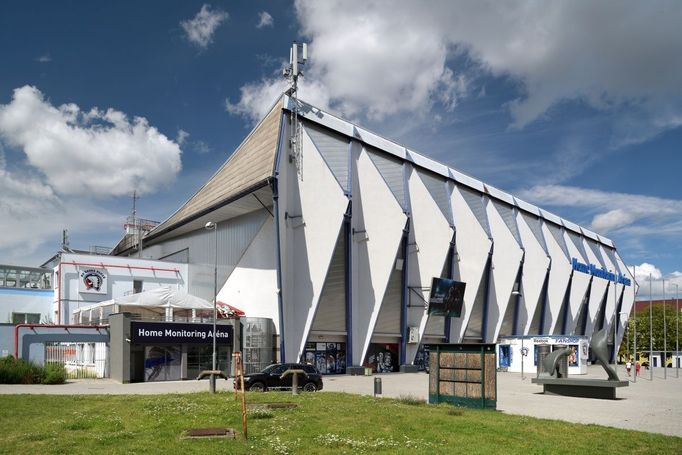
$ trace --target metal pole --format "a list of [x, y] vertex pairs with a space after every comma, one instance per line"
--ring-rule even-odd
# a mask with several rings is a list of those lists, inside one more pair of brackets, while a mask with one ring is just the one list
[[679, 344], [679, 286], [680, 285], [676, 284], [676, 310], [675, 314], [676, 326], [676, 361], [675, 365], [676, 369], [676, 377], [679, 378], [679, 365], [680, 361]]
[[[614, 326], [613, 353], [613, 357], [614, 367], [618, 368], [617, 367], [617, 352], [616, 348], [617, 344], [617, 328], [620, 316], [618, 312], [617, 301], [617, 281], [615, 278], [613, 283], [614, 295]], [[616, 273], [614, 270], [614, 277]]]
[[666, 303], [665, 284], [665, 280], [662, 280], [663, 286], [663, 322], [664, 328], [664, 353], [662, 361], [664, 372], [664, 379], [667, 379], [667, 337], [666, 314]]
[[[634, 382], [636, 382], [638, 373], [637, 369], [637, 365], [639, 361], [639, 356], [637, 350], [637, 322], [636, 303], [634, 300], [633, 305], [632, 313], [634, 317], [633, 320], [633, 334], [634, 342], [633, 348], [635, 359], [635, 371]], [[637, 283], [635, 278], [636, 274], [636, 268], [637, 267], [633, 266], [633, 278], [635, 288], [636, 290]]]
[[521, 379], [525, 381], [524, 373], [525, 353], [524, 340], [524, 336], [522, 333], [521, 339], [522, 337], [521, 344]]
[[[217, 240], [217, 223], [214, 223], [214, 290], [213, 294], [214, 298], [213, 319], [213, 339], [212, 366], [212, 370], [215, 372], [217, 368], [217, 357], [216, 334], [217, 305], [217, 265], [218, 261], [217, 257], [218, 253]], [[211, 382], [210, 386], [212, 394], [216, 392], [216, 378], [215, 374], [211, 374]]]
[[650, 341], [649, 364], [650, 376], [650, 380], [653, 381], [653, 331], [652, 333], [653, 327], [653, 314], [652, 309], [653, 305], [652, 294], [652, 277], [651, 272], [649, 277], [650, 285], [650, 302], [649, 309]]

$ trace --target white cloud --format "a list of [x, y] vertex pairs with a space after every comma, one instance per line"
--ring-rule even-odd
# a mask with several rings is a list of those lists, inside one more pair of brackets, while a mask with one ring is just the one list
[[646, 235], [682, 235], [682, 200], [669, 199], [624, 193], [611, 192], [560, 185], [540, 185], [518, 192], [518, 196], [541, 206], [557, 206], [581, 208], [585, 213], [593, 215], [591, 226], [595, 231], [602, 233], [616, 231]]
[[[311, 57], [306, 73], [307, 78], [323, 88], [333, 108], [351, 117], [359, 115], [372, 119], [407, 113], [420, 117], [435, 107], [452, 108], [471, 91], [481, 92], [471, 81], [483, 73], [510, 79], [518, 84], [521, 95], [507, 106], [515, 127], [521, 128], [546, 114], [551, 107], [565, 100], [578, 100], [596, 109], [612, 112], [620, 117], [615, 146], [645, 140], [661, 131], [682, 125], [682, 100], [678, 84], [682, 77], [682, 36], [678, 30], [682, 17], [682, 8], [674, 1], [659, 1], [655, 5], [638, 2], [548, 2], [538, 0], [459, 2], [449, 0], [431, 1], [427, 9], [420, 2], [376, 0], [343, 0], [327, 1], [297, 0], [296, 10], [301, 32], [309, 42]], [[252, 110], [238, 109], [238, 113], [253, 118], [265, 107], [252, 105]], [[455, 60], [469, 62], [463, 67], [454, 67]], [[260, 82], [260, 89], [270, 90]], [[256, 98], [247, 90], [251, 101]]]
[[219, 26], [229, 17], [228, 13], [219, 9], [212, 10], [210, 4], [204, 4], [193, 19], [182, 21], [180, 24], [186, 34], [188, 40], [202, 49], [206, 49], [213, 39], [213, 35]]
[[179, 129], [177, 133], [175, 141], [178, 145], [183, 146], [190, 135], [191, 134], [182, 129]]
[[[287, 83], [283, 78], [276, 76], [282, 72], [277, 70], [275, 77], [265, 78], [258, 82], [246, 84], [240, 88], [240, 98], [238, 102], [234, 103], [228, 98], [225, 103], [226, 110], [233, 115], [239, 115], [244, 117], [252, 123], [256, 123], [264, 117], [272, 107], [273, 103], [280, 97], [287, 87]], [[330, 104], [329, 96], [324, 86], [315, 80], [311, 82], [303, 79], [299, 79], [299, 96], [318, 107], [324, 108], [328, 108]]]
[[660, 269], [653, 264], [644, 262], [642, 264], [628, 267], [631, 273], [635, 272], [635, 278], [640, 287], [639, 290], [637, 300], [647, 300], [651, 294], [652, 299], [661, 299], [665, 296], [666, 299], [675, 299], [682, 285], [682, 272], [677, 271], [664, 275]]
[[28, 164], [45, 176], [47, 184], [58, 194], [71, 195], [86, 193], [93, 196], [115, 196], [128, 194], [135, 188], [140, 194], [152, 192], [171, 183], [181, 169], [181, 151], [179, 146], [148, 123], [145, 118], [135, 117], [131, 120], [122, 112], [110, 108], [105, 111], [94, 108], [89, 111], [82, 111], [76, 104], [65, 104], [55, 108], [36, 87], [26, 86], [14, 90], [12, 102], [0, 106], [0, 138], [10, 145], [22, 149], [26, 156]]
[[45, 54], [44, 54], [36, 58], [36, 61], [40, 63], [48, 63], [52, 61], [52, 59], [49, 53]]
[[273, 18], [268, 12], [264, 11], [263, 11], [259, 13], [259, 23], [255, 26], [258, 28], [266, 27], [267, 26], [272, 27], [273, 25]]
[[[4, 262], [14, 264], [36, 266], [56, 250], [60, 233], [63, 228], [68, 228], [73, 234], [97, 231], [104, 231], [119, 228], [121, 220], [120, 215], [112, 213], [99, 207], [96, 202], [74, 198], [63, 198], [56, 194], [52, 188], [41, 181], [39, 177], [28, 174], [12, 174], [5, 167], [4, 160], [0, 160], [0, 227], [0, 252]], [[48, 246], [49, 239], [53, 239], [53, 247]]]

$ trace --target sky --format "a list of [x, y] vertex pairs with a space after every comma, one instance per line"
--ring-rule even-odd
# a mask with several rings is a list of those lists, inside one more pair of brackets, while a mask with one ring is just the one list
[[29, 1], [0, 3], [0, 263], [38, 266], [60, 248], [62, 229], [68, 229], [71, 247], [112, 246], [121, 238], [126, 217], [131, 213], [133, 190], [139, 195], [138, 216], [163, 222], [208, 180], [287, 86], [281, 75], [293, 40], [309, 43], [309, 56], [298, 95], [304, 100], [612, 239], [627, 265], [635, 266], [643, 294], [649, 295], [645, 277], [654, 277], [654, 294], [673, 293], [682, 282], [682, 76], [682, 4], [678, 1], [434, 1], [427, 2], [358, 0], [205, 2], [155, 0], [144, 2]]

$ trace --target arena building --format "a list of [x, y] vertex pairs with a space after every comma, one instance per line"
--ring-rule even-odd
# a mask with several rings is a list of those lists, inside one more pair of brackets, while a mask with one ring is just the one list
[[[632, 310], [636, 284], [611, 240], [327, 112], [285, 95], [278, 101], [217, 172], [187, 202], [139, 241], [127, 239], [114, 250], [120, 255], [139, 255], [139, 243], [143, 243], [142, 257], [189, 264], [189, 276], [195, 276], [192, 294], [212, 301], [214, 261], [217, 266], [218, 300], [242, 309], [248, 317], [272, 319], [276, 338], [273, 361], [313, 361], [325, 373], [345, 372], [347, 366], [369, 366], [380, 372], [410, 369], [420, 362], [425, 343], [497, 342], [501, 338], [540, 335], [590, 336], [598, 329], [609, 328], [611, 346], [620, 344], [625, 324], [613, 315]], [[430, 284], [435, 276], [467, 283], [461, 317], [428, 316]]]

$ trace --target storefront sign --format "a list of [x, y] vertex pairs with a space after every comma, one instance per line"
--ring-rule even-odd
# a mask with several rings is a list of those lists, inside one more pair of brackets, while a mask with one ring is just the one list
[[103, 294], [107, 294], [107, 275], [106, 270], [88, 268], [90, 269], [79, 270], [79, 292], [82, 293]]
[[[131, 339], [133, 343], [142, 344], [162, 343], [167, 344], [213, 344], [213, 324], [197, 324], [158, 322], [147, 322], [131, 321]], [[231, 344], [233, 336], [233, 327], [225, 325], [217, 325], [215, 338], [217, 344]]]
[[579, 262], [576, 258], [572, 258], [572, 269], [576, 271], [618, 283], [627, 286], [631, 286], [631, 280], [620, 273], [616, 273], [610, 272], [602, 268], [598, 268], [595, 264], [586, 264]]

